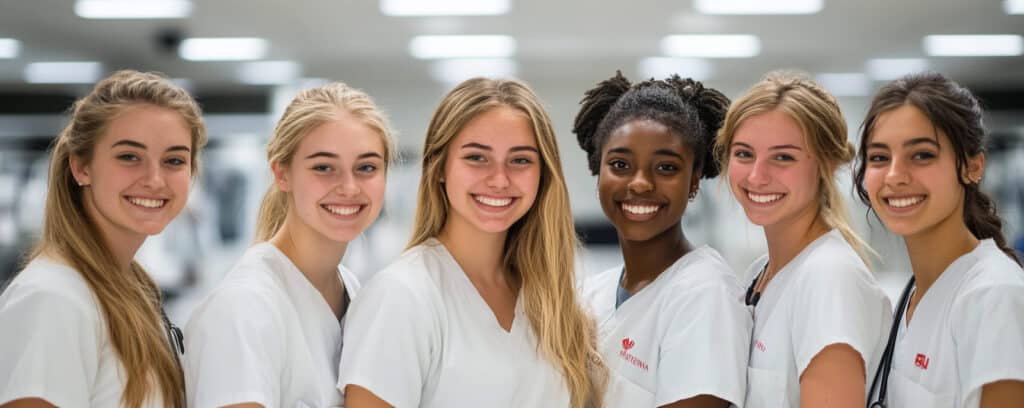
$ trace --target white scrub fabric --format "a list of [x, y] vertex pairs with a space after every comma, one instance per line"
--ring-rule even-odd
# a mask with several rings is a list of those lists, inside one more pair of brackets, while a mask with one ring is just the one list
[[343, 390], [348, 384], [361, 386], [394, 407], [566, 407], [569, 403], [569, 394], [559, 371], [539, 354], [537, 341], [525, 314], [521, 293], [517, 299], [511, 331], [505, 331], [499, 324], [492, 311], [443, 244], [435, 239], [431, 239], [408, 250], [395, 262], [380, 272], [367, 284], [349, 312], [338, 387]]
[[[23, 398], [41, 398], [56, 406], [65, 407], [118, 407], [126, 384], [121, 363], [108, 334], [107, 324], [100, 305], [83, 277], [75, 270], [61, 261], [36, 257], [21, 271], [0, 297], [0, 404]], [[152, 392], [143, 407], [163, 407], [162, 398]]]
[[[754, 327], [748, 372], [746, 408], [800, 407], [800, 377], [813, 357], [829, 345], [842, 344], [851, 346], [864, 360], [865, 395], [885, 347], [885, 343], [892, 320], [892, 304], [863, 262], [837, 229], [832, 230], [812, 242], [770, 280], [754, 311]], [[766, 255], [752, 263], [747, 274], [750, 280], [762, 271], [768, 260]]]
[[630, 297], [616, 309], [616, 296], [622, 265], [585, 280], [582, 289], [582, 296], [594, 313], [600, 328], [600, 350], [611, 373], [605, 403], [608, 408], [657, 407], [703, 394], [712, 395], [742, 407], [746, 389], [746, 375], [752, 322], [750, 314], [741, 302], [743, 289], [734, 273], [715, 249], [703, 245], [681, 257], [648, 285]]
[[[284, 253], [272, 244], [265, 242], [250, 247], [238, 263], [193, 313], [185, 330], [185, 353], [184, 366], [189, 407], [210, 407], [248, 402], [258, 403], [266, 407], [339, 407], [344, 403], [335, 386], [337, 379], [337, 365], [342, 347], [342, 325], [320, 293]], [[359, 286], [354, 274], [339, 265], [339, 274], [351, 299], [355, 299]]]
[[994, 244], [991, 239], [981, 241], [975, 249], [954, 261], [937, 279], [920, 300], [908, 325], [904, 316], [899, 327], [888, 391], [889, 407], [976, 408], [980, 406], [981, 389], [985, 384], [1002, 380], [1024, 381], [1024, 271]]

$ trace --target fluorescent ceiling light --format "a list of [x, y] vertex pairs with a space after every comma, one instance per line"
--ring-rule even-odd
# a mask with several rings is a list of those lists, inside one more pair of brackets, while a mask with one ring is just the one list
[[753, 35], [671, 35], [664, 37], [661, 41], [661, 49], [663, 54], [675, 57], [731, 58], [756, 57], [760, 52], [761, 46], [759, 38]]
[[17, 40], [9, 38], [0, 38], [0, 59], [6, 59], [15, 58], [19, 55], [20, 49], [20, 42]]
[[1024, 14], [1024, 0], [1004, 0], [1003, 5], [1004, 11], [1008, 14]]
[[879, 80], [893, 80], [908, 74], [927, 70], [928, 64], [925, 59], [915, 58], [905, 58], [901, 59], [897, 58], [895, 59], [873, 59], [868, 61], [867, 66], [867, 72], [872, 79]]
[[301, 75], [301, 67], [298, 63], [291, 61], [258, 61], [245, 63], [241, 65], [238, 72], [240, 81], [247, 84], [260, 85], [269, 85], [288, 84], [298, 79]]
[[866, 96], [870, 94], [871, 84], [869, 79], [864, 73], [824, 73], [816, 76], [815, 80], [832, 94], [836, 96]]
[[1019, 35], [927, 35], [922, 42], [926, 53], [931, 56], [1018, 56], [1024, 54], [1024, 38]]
[[410, 41], [409, 49], [412, 56], [421, 59], [454, 58], [505, 58], [513, 56], [516, 50], [516, 42], [513, 37], [505, 35], [425, 35], [415, 37]]
[[515, 76], [517, 72], [517, 63], [511, 59], [501, 58], [489, 59], [447, 59], [436, 61], [431, 66], [431, 75], [435, 80], [450, 86], [474, 77], [507, 78]]
[[695, 0], [695, 7], [698, 12], [705, 14], [753, 14], [757, 15], [772, 14], [815, 14], [822, 10], [824, 0]]
[[643, 79], [663, 79], [669, 77], [675, 73], [684, 78], [691, 78], [698, 81], [702, 81], [710, 78], [712, 71], [711, 62], [701, 59], [679, 58], [652, 57], [641, 60], [638, 66], [638, 70]]
[[93, 83], [99, 80], [102, 73], [102, 65], [98, 62], [39, 62], [28, 64], [24, 70], [24, 77], [27, 82], [32, 83]]
[[269, 46], [266, 40], [259, 38], [234, 37], [236, 38], [190, 38], [183, 41], [179, 48], [179, 56], [184, 59], [194, 61], [226, 61], [255, 60], [264, 58], [268, 51]]
[[510, 0], [380, 0], [380, 9], [383, 14], [391, 16], [441, 16], [464, 15], [499, 15], [506, 14], [510, 8]]
[[82, 18], [93, 19], [167, 19], [188, 17], [191, 13], [193, 6], [190, 0], [77, 0], [74, 7], [75, 13]]

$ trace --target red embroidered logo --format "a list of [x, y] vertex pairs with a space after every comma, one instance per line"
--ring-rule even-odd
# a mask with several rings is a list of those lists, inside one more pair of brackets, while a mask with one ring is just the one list
[[644, 371], [648, 371], [649, 368], [645, 361], [643, 361], [627, 351], [635, 346], [635, 341], [627, 337], [622, 339], [622, 349], [619, 353], [620, 357], [627, 361], [630, 364]]
[[762, 352], [766, 352], [766, 347], [763, 342], [759, 341], [761, 340], [756, 340], [754, 345], [756, 349]]
[[918, 353], [915, 358], [915, 365], [920, 368], [923, 369], [927, 370], [930, 360], [926, 355], [919, 353]]

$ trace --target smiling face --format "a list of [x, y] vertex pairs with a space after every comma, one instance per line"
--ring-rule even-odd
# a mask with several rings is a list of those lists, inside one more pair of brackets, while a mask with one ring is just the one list
[[443, 181], [447, 200], [451, 204], [447, 223], [454, 227], [467, 227], [487, 233], [504, 233], [532, 207], [538, 193], [541, 174], [541, 159], [532, 128], [526, 115], [512, 108], [502, 106], [490, 110], [471, 120], [456, 136], [449, 145], [446, 155]]
[[818, 163], [809, 150], [802, 131], [795, 121], [784, 112], [778, 109], [753, 116], [742, 122], [736, 131], [729, 149], [728, 173], [730, 189], [743, 208], [751, 223], [765, 227], [791, 223], [796, 220], [816, 216], [819, 205], [820, 186]]
[[678, 230], [681, 218], [686, 208], [690, 193], [696, 189], [700, 175], [694, 171], [694, 152], [660, 123], [646, 120], [637, 120], [626, 123], [610, 133], [602, 149], [598, 186], [600, 202], [605, 214], [615, 226], [622, 239], [633, 241], [646, 241], [674, 229]]
[[[963, 224], [964, 187], [959, 184], [954, 149], [947, 135], [933, 126], [927, 116], [914, 106], [907, 104], [879, 115], [868, 140], [863, 184], [867, 192], [873, 209], [889, 230], [901, 236], [912, 236], [929, 232], [946, 225]], [[983, 155], [968, 160], [965, 177], [969, 180], [980, 181], [984, 162]]]
[[190, 131], [184, 119], [173, 110], [142, 104], [128, 107], [113, 118], [99, 137], [89, 158], [71, 155], [70, 164], [74, 178], [83, 188], [83, 199], [87, 212], [107, 238], [112, 241], [139, 240], [158, 233], [181, 211], [187, 201], [191, 182], [191, 155], [192, 143]]
[[301, 139], [289, 166], [274, 164], [275, 181], [279, 189], [290, 194], [289, 219], [302, 221], [290, 227], [314, 231], [326, 239], [337, 242], [348, 242], [354, 239], [376, 219], [382, 208], [386, 177], [384, 142], [379, 134], [346, 112], [340, 112], [339, 118], [327, 122], [315, 128]]

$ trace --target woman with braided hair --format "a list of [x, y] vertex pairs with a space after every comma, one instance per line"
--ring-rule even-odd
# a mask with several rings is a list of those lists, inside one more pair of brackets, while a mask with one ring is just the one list
[[700, 178], [713, 178], [720, 172], [712, 151], [713, 140], [730, 102], [723, 94], [698, 82], [676, 76], [632, 84], [619, 73], [586, 93], [573, 130], [587, 154], [591, 173], [598, 176], [599, 201], [607, 217], [616, 226], [625, 264], [585, 280], [582, 290], [600, 325], [599, 347], [611, 374], [606, 401], [608, 407], [723, 407], [742, 404], [746, 385], [746, 371], [751, 317], [738, 300], [742, 295], [742, 287], [718, 252], [707, 246], [695, 246], [685, 236], [680, 223], [688, 202], [696, 197]]
[[730, 189], [751, 222], [763, 228], [769, 253], [753, 262], [746, 275], [753, 280], [745, 297], [754, 314], [754, 328], [749, 360], [746, 407], [864, 407], [867, 373], [873, 373], [884, 348], [885, 332], [892, 319], [890, 302], [869, 271], [863, 260], [870, 251], [849, 225], [844, 202], [836, 181], [836, 172], [854, 158], [854, 149], [847, 137], [847, 126], [836, 100], [816, 83], [800, 74], [773, 72], [752, 87], [730, 107], [715, 145], [728, 177]]

